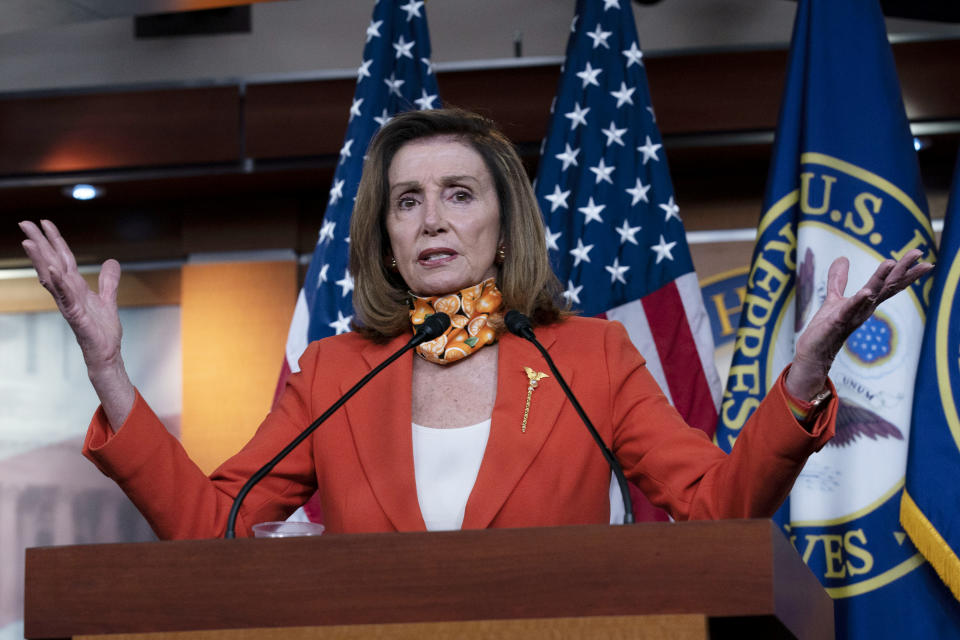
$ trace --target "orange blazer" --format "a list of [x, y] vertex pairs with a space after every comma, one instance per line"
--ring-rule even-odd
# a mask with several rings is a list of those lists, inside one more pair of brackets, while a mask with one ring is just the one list
[[[836, 402], [822, 413], [810, 433], [797, 423], [786, 404], [781, 377], [743, 429], [734, 450], [728, 457], [702, 432], [687, 426], [662, 394], [620, 323], [571, 317], [558, 324], [537, 329], [537, 335], [625, 471], [653, 503], [668, 510], [675, 519], [770, 517], [788, 493], [807, 457], [833, 436]], [[222, 536], [232, 499], [246, 480], [367, 372], [404, 344], [407, 335], [379, 345], [351, 333], [311, 343], [301, 359], [301, 371], [291, 376], [277, 408], [269, 414], [248, 444], [207, 478], [139, 396], [124, 426], [114, 435], [101, 409], [95, 414], [84, 444], [84, 454], [124, 489], [161, 538], [197, 538]], [[249, 493], [238, 516], [237, 535], [249, 535], [253, 523], [284, 518], [318, 490], [329, 532], [424, 531], [416, 490], [411, 436], [412, 354], [393, 363], [347, 403]], [[463, 528], [538, 526], [609, 522], [609, 467], [554, 377], [543, 378], [532, 394], [526, 431], [520, 431], [529, 386], [524, 366], [550, 373], [536, 347], [510, 334], [499, 341], [497, 392], [489, 439], [476, 482], [466, 506]]]

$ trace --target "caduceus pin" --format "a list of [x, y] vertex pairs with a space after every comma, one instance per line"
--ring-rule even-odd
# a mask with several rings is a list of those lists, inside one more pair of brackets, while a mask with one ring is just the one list
[[525, 366], [524, 370], [528, 378], [528, 384], [526, 402], [521, 429], [522, 433], [525, 433], [533, 391], [537, 387], [540, 380], [549, 376], [545, 373], [541, 372], [537, 372], [530, 368]]

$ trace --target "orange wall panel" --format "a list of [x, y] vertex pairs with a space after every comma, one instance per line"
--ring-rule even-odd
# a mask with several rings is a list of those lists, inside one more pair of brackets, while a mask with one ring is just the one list
[[210, 472], [247, 442], [269, 410], [284, 354], [285, 342], [297, 295], [297, 264], [292, 261], [190, 264], [183, 266], [181, 300], [183, 363], [183, 406], [181, 440], [194, 461], [206, 472]]

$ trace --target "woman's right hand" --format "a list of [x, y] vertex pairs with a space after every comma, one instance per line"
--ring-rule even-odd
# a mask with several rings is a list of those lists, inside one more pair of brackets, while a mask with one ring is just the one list
[[92, 291], [79, 272], [74, 255], [54, 224], [44, 219], [39, 227], [30, 221], [21, 222], [19, 226], [28, 238], [21, 243], [37, 272], [40, 284], [50, 292], [59, 310], [73, 331], [82, 351], [91, 381], [100, 398], [111, 424], [116, 429], [122, 424], [133, 405], [134, 390], [125, 371], [120, 352], [122, 332], [117, 303], [117, 292], [120, 276], [120, 266], [116, 260], [110, 259], [103, 264], [99, 276], [99, 293]]
[[53, 297], [59, 310], [72, 329], [82, 350], [87, 366], [98, 368], [112, 365], [119, 359], [122, 332], [116, 299], [120, 273], [119, 263], [111, 259], [104, 263], [99, 276], [99, 294], [92, 291], [78, 271], [74, 256], [53, 222], [42, 220], [40, 229], [30, 221], [21, 222], [19, 226], [27, 237], [22, 245], [37, 272], [40, 283]]

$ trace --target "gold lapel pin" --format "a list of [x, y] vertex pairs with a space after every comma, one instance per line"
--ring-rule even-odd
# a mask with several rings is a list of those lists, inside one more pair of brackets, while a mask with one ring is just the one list
[[525, 433], [533, 391], [537, 387], [540, 380], [549, 377], [546, 373], [541, 372], [537, 372], [528, 367], [524, 367], [524, 370], [528, 378], [528, 384], [526, 402], [521, 429], [522, 433]]

